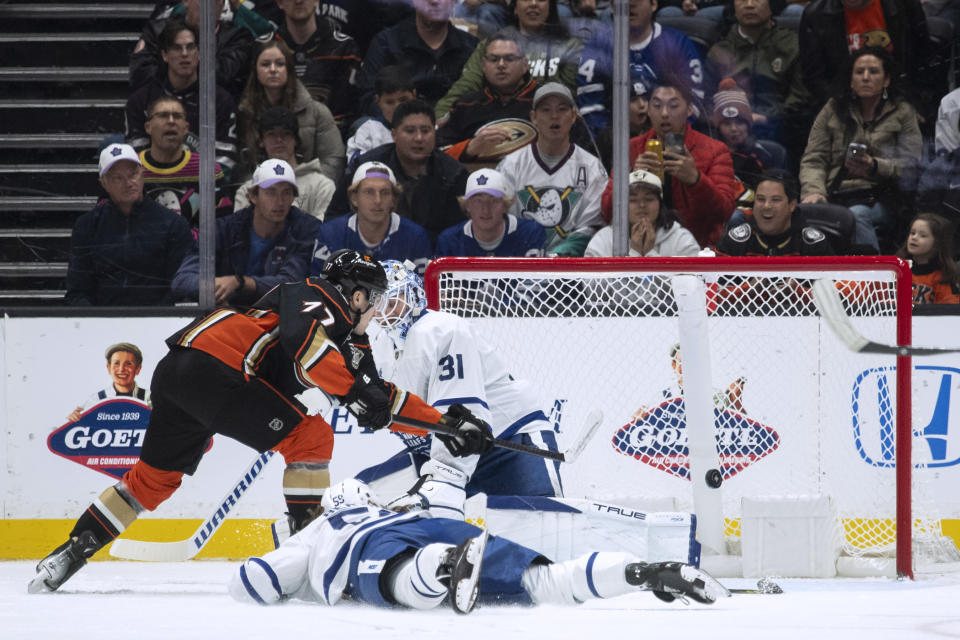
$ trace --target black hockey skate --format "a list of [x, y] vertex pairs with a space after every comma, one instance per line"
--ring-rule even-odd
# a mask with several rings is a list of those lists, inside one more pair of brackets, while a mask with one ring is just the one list
[[103, 546], [90, 531], [84, 531], [77, 537], [72, 537], [39, 562], [36, 568], [37, 574], [28, 585], [28, 593], [52, 592], [57, 589], [87, 563], [87, 559]]
[[721, 597], [729, 597], [730, 593], [725, 587], [704, 571], [692, 565], [677, 562], [641, 563], [627, 564], [625, 571], [625, 578], [628, 584], [652, 590], [655, 596], [666, 602], [671, 602], [678, 598], [684, 599], [688, 597], [700, 603], [711, 604]]
[[448, 589], [451, 606], [458, 614], [469, 614], [476, 602], [479, 588], [479, 582], [484, 552], [488, 537], [488, 533], [484, 531], [478, 536], [468, 539], [459, 545], [448, 550], [446, 556], [438, 568], [437, 575], [443, 583], [448, 581]]

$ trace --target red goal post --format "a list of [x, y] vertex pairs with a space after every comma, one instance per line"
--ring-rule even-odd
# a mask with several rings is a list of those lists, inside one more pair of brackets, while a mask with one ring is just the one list
[[[815, 277], [835, 280], [854, 323], [869, 339], [888, 344], [911, 345], [911, 274], [907, 263], [895, 257], [773, 258], [441, 258], [429, 263], [424, 281], [430, 307], [468, 317], [483, 335], [501, 344], [515, 374], [534, 381], [562, 425], [573, 424], [598, 401], [606, 415], [601, 431], [576, 465], [564, 470], [568, 496], [635, 485], [672, 495], [679, 510], [690, 509], [677, 481], [690, 479], [681, 444], [652, 441], [670, 439], [655, 427], [677, 419], [679, 402], [666, 388], [652, 402], [638, 397], [659, 385], [682, 385], [682, 363], [675, 329], [677, 308], [670, 285], [678, 274], [692, 274], [704, 281], [714, 378], [717, 446], [724, 477], [724, 500], [736, 501], [761, 487], [785, 495], [794, 490], [829, 494], [837, 507], [844, 553], [854, 556], [893, 555], [898, 574], [913, 577], [913, 532], [930, 529], [915, 512], [911, 492], [916, 486], [911, 459], [911, 357], [849, 353], [819, 318], [804, 284]], [[727, 544], [739, 536], [738, 506], [724, 507]], [[872, 478], [891, 475], [889, 494], [852, 499], [845, 485], [866, 482], [863, 493], [885, 493], [886, 484]], [[720, 443], [721, 432], [754, 441], [754, 451]], [[786, 479], [777, 486], [766, 475], [779, 465]], [[870, 429], [884, 445], [875, 452], [864, 434]], [[872, 468], [847, 477], [852, 460]], [[854, 450], [846, 460], [833, 459], [833, 449]], [[811, 430], [818, 430], [817, 440], [793, 446]], [[879, 416], [857, 417], [867, 404]], [[894, 380], [892, 395], [882, 389], [888, 380]], [[742, 434], [749, 430], [770, 436], [748, 437]], [[807, 372], [806, 361], [823, 368]]]

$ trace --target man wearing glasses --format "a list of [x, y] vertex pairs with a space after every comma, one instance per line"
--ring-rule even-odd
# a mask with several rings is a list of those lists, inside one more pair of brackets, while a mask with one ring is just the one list
[[[177, 96], [162, 96], [149, 105], [145, 129], [150, 138], [150, 146], [138, 154], [143, 168], [146, 194], [163, 206], [181, 215], [196, 229], [199, 225], [199, 189], [200, 155], [183, 146], [188, 130], [185, 111]], [[232, 201], [222, 192], [223, 172], [219, 165], [215, 163], [214, 172], [216, 183], [216, 216], [228, 215], [233, 212]]]
[[[137, 150], [141, 150], [152, 144], [146, 126], [149, 105], [162, 96], [174, 96], [179, 100], [185, 111], [188, 127], [184, 142], [190, 151], [197, 152], [199, 147], [199, 116], [200, 110], [198, 34], [194, 28], [179, 20], [174, 20], [167, 23], [159, 37], [161, 52], [166, 70], [161, 76], [154, 77], [130, 96], [126, 106], [126, 141]], [[216, 89], [215, 142], [216, 161], [220, 164], [228, 180], [237, 157], [236, 134], [236, 109], [234, 100], [228, 91], [218, 85]]]
[[[463, 162], [497, 158], [496, 149], [518, 134], [515, 129], [484, 126], [498, 120], [511, 119], [529, 121], [536, 84], [529, 74], [528, 63], [517, 35], [502, 31], [490, 37], [486, 45], [482, 66], [484, 78], [483, 86], [479, 91], [466, 94], [454, 103], [446, 119], [440, 122], [437, 132], [437, 147], [448, 147], [445, 152]], [[532, 133], [534, 128], [528, 123], [526, 128]]]
[[170, 282], [182, 260], [191, 249], [193, 238], [185, 219], [166, 209], [150, 198], [143, 196], [143, 171], [139, 158], [133, 148], [124, 144], [110, 144], [101, 153], [99, 163], [99, 182], [108, 196], [89, 212], [79, 217], [73, 229], [67, 277], [65, 303], [75, 306], [147, 306], [165, 304], [170, 301]]

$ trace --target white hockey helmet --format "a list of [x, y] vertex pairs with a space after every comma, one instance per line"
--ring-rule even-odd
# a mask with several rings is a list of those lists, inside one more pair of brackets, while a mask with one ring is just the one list
[[321, 505], [325, 512], [330, 510], [364, 506], [379, 506], [379, 500], [367, 484], [354, 478], [348, 478], [333, 485], [325, 491], [321, 500]]
[[402, 349], [408, 332], [414, 321], [427, 306], [427, 301], [422, 279], [416, 272], [414, 263], [408, 261], [382, 260], [387, 282], [387, 289], [377, 305], [375, 319], [390, 335], [397, 349]]

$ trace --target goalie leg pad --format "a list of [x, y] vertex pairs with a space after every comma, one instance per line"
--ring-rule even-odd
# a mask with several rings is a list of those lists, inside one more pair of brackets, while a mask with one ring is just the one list
[[626, 581], [624, 573], [625, 567], [636, 559], [629, 554], [618, 552], [595, 552], [568, 561], [546, 565], [534, 564], [527, 568], [522, 577], [522, 584], [534, 603], [575, 604], [594, 598], [608, 598], [634, 590]]
[[393, 600], [404, 606], [422, 610], [434, 608], [443, 602], [447, 595], [449, 589], [437, 576], [438, 569], [451, 546], [440, 543], [433, 543], [422, 548], [411, 558], [407, 560], [393, 572], [388, 581], [388, 587]]

